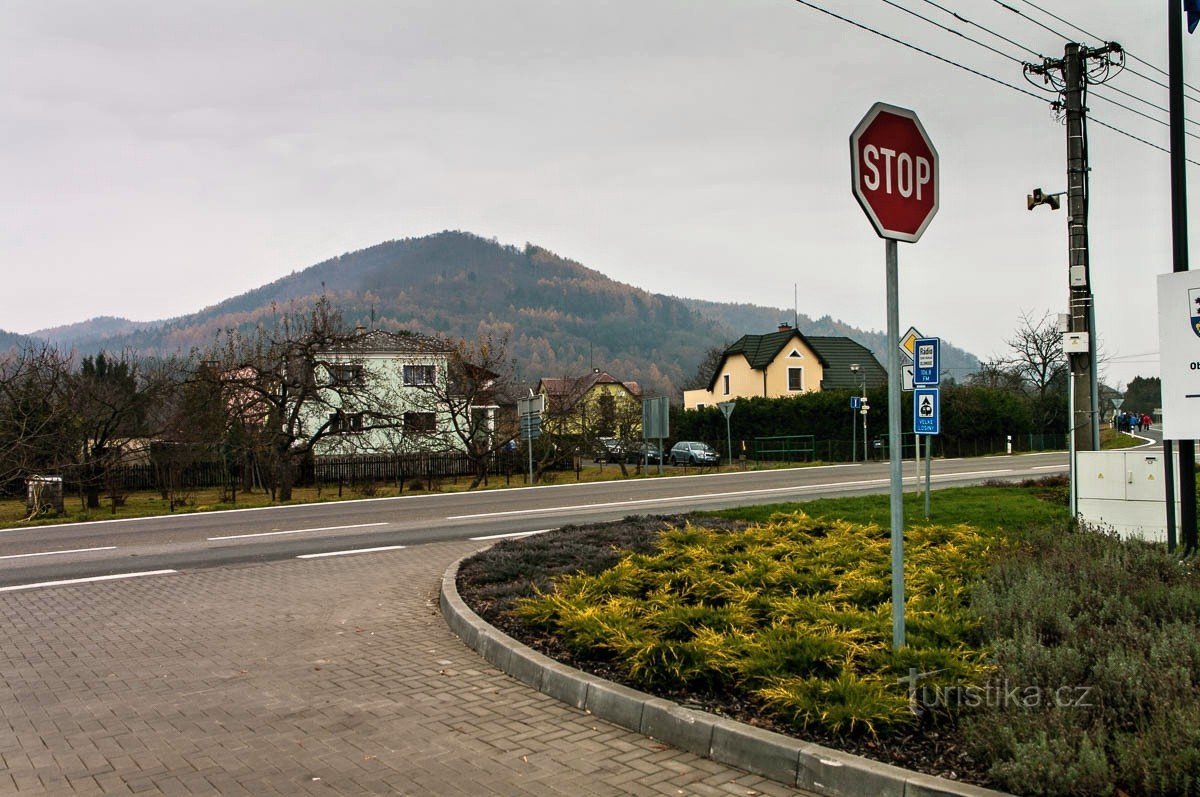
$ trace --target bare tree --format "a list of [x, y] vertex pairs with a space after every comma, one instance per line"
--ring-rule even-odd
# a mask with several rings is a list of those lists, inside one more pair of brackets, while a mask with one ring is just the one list
[[260, 328], [250, 336], [231, 330], [225, 332], [219, 346], [205, 356], [206, 366], [202, 372], [220, 386], [227, 422], [227, 433], [239, 438], [271, 476], [271, 485], [281, 501], [290, 500], [300, 464], [313, 455], [318, 442], [338, 435], [357, 436], [378, 429], [393, 428], [400, 422], [386, 396], [386, 386], [375, 371], [363, 367], [357, 352], [366, 332], [346, 329], [340, 316], [323, 296], [308, 311], [289, 313], [271, 329]]
[[424, 431], [423, 437], [429, 445], [439, 444], [442, 449], [464, 452], [472, 464], [474, 477], [468, 489], [474, 489], [487, 482], [489, 464], [498, 453], [509, 448], [518, 433], [514, 404], [514, 369], [509, 355], [507, 338], [486, 335], [475, 341], [457, 341], [446, 345], [446, 372], [422, 384], [416, 393], [398, 402], [435, 419], [436, 429]]
[[721, 346], [709, 348], [705, 353], [694, 374], [688, 383], [688, 389], [707, 389], [729, 346], [728, 341]]
[[23, 347], [0, 356], [0, 486], [9, 485], [13, 480], [32, 474], [60, 468], [69, 460], [74, 419], [70, 403], [70, 361], [49, 345]]
[[1009, 351], [1007, 356], [993, 359], [971, 380], [975, 384], [984, 384], [1018, 391], [1028, 399], [1037, 422], [1043, 430], [1054, 428], [1065, 418], [1065, 408], [1063, 400], [1068, 363], [1063, 350], [1062, 334], [1058, 330], [1053, 317], [1048, 312], [1038, 319], [1024, 312], [1012, 337], [1006, 341]]

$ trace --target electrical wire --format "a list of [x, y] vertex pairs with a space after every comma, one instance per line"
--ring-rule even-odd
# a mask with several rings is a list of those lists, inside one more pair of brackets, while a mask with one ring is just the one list
[[[940, 55], [827, 9], [807, 0], [793, 0], [798, 4], [870, 33], [981, 78], [1042, 102], [1053, 108], [1060, 108], [1062, 104], [1046, 99], [1045, 97]], [[1105, 128], [1152, 148], [1169, 154], [1171, 150], [1090, 115], [1088, 119]], [[993, 0], [1004, 7], [1024, 16], [1020, 11], [1005, 4], [1000, 0]], [[1200, 161], [1186, 157], [1187, 162], [1200, 167]], [[1141, 114], [1134, 109], [1128, 109], [1152, 119], [1149, 115]], [[1114, 102], [1104, 97], [1105, 101]]]
[[[1119, 134], [1127, 137], [1162, 152], [1170, 154], [1170, 149], [1153, 143], [1143, 138], [1139, 137], [1113, 125], [1107, 123], [1098, 118], [1093, 115], [1089, 115], [1088, 120]], [[1200, 162], [1192, 158], [1188, 157], [1186, 161], [1191, 164], [1200, 166]]]
[[[1110, 98], [1097, 94], [1095, 98], [1111, 104], [1128, 111], [1138, 116], [1163, 126], [1170, 127], [1169, 122], [1150, 115]], [[1200, 139], [1200, 135], [1185, 130], [1185, 135], [1195, 138]]]
[[869, 32], [907, 48], [1017, 92], [1049, 104], [1049, 100], [1032, 92], [942, 56], [936, 54], [861, 23], [838, 14], [806, 0], [794, 0], [794, 2], [858, 28]]
[[969, 25], [979, 28], [989, 34], [1013, 46], [1018, 48], [1039, 59], [1045, 59], [1044, 55], [1026, 46], [992, 30], [978, 23], [964, 17], [958, 13], [941, 5], [933, 0], [922, 0], [922, 2], [935, 7], [944, 12]]
[[1050, 33], [1068, 42], [1072, 41], [1072, 37], [1066, 35], [1048, 26], [1024, 13], [1018, 9], [1000, 0], [993, 0], [993, 2], [1005, 9], [1023, 18]]
[[1024, 64], [1022, 60], [971, 37], [959, 31], [941, 24], [891, 0], [881, 0], [883, 3], [915, 17], [951, 34], [958, 36], [1018, 64]]
[[[1028, 0], [1019, 0], [1026, 5], [1036, 9], [1047, 16], [1097, 41], [1104, 41], [1105, 39], [1047, 10]], [[1139, 62], [1162, 75], [1169, 78], [1169, 73], [1156, 65], [1127, 52], [1128, 57]], [[1186, 87], [1199, 91], [1195, 86], [1185, 82]], [[1134, 73], [1149, 80], [1149, 78], [1139, 73]]]

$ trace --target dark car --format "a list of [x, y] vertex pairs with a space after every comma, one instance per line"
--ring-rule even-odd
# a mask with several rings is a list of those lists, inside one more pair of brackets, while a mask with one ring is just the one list
[[718, 465], [720, 457], [719, 453], [705, 443], [693, 441], [682, 441], [675, 444], [670, 451], [669, 458], [672, 464], [677, 465], [683, 464], [702, 465]]
[[628, 453], [627, 461], [631, 464], [643, 463], [648, 465], [653, 464], [659, 464], [661, 461], [661, 451], [656, 443], [640, 443], [632, 448]]
[[620, 440], [613, 438], [599, 438], [596, 442], [593, 448], [593, 461], [597, 463], [606, 462], [618, 462], [627, 458], [627, 453], [624, 445]]

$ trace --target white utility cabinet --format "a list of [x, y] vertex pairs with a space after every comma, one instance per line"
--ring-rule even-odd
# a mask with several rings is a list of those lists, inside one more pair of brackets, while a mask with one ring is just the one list
[[[1101, 528], [1112, 528], [1125, 538], [1131, 537], [1166, 543], [1166, 484], [1164, 454], [1160, 451], [1125, 450], [1121, 451], [1077, 451], [1077, 511], [1082, 522]], [[1172, 472], [1175, 478], [1176, 518], [1179, 512], [1179, 492], [1178, 469]]]

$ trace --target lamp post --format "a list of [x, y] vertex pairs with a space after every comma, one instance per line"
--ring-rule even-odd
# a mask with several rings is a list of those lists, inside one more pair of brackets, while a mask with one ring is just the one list
[[[857, 457], [857, 420], [854, 416], [854, 406], [851, 407], [852, 431], [852, 446], [851, 450], [852, 458], [852, 462], [855, 462]], [[860, 369], [859, 363], [853, 363], [848, 367], [852, 374], [857, 374]]]
[[866, 391], [866, 377], [865, 370], [858, 370], [857, 364], [851, 365], [852, 371], [860, 372], [862, 379], [862, 384], [861, 403], [859, 411], [862, 417], [863, 434], [863, 438], [862, 442], [864, 455], [863, 459], [864, 463], [868, 461], [868, 444], [867, 417], [869, 410]]

